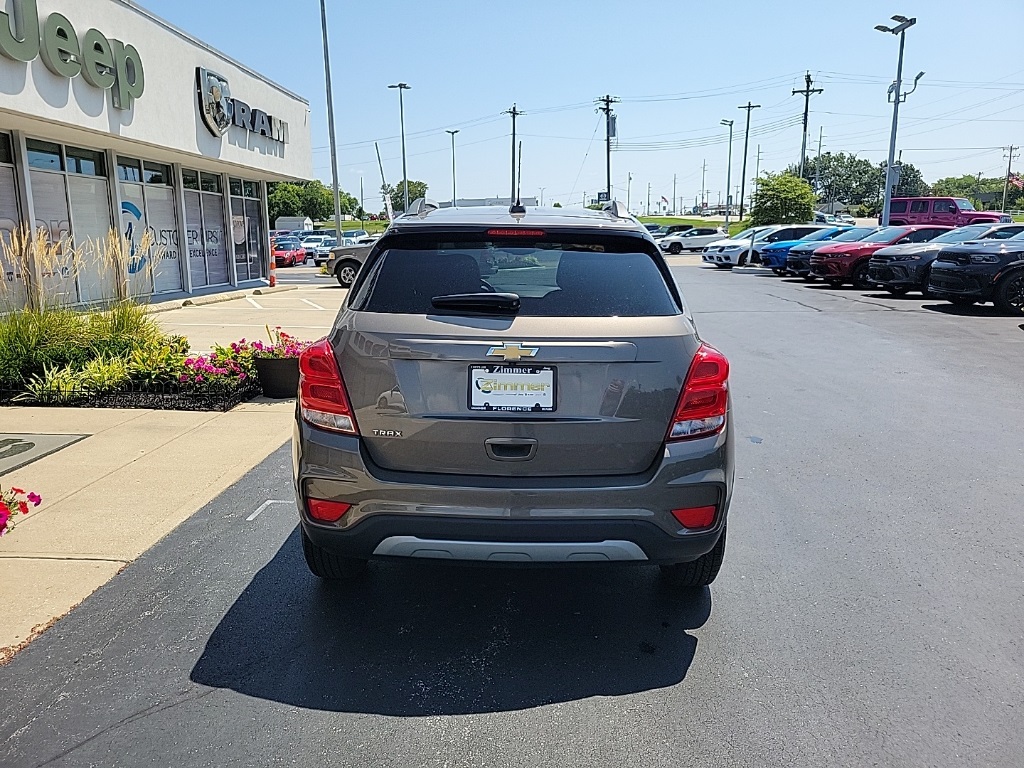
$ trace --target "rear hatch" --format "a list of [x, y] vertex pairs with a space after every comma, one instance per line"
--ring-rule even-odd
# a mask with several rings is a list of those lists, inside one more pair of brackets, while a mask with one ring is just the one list
[[393, 236], [362, 279], [332, 338], [368, 459], [387, 470], [493, 476], [560, 476], [636, 474], [650, 468], [661, 452], [683, 381], [699, 344], [662, 259], [647, 240], [636, 236], [556, 233], [512, 237], [483, 233]]

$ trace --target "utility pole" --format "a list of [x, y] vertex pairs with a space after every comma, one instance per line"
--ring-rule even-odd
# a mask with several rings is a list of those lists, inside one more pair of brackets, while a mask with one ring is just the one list
[[596, 99], [596, 103], [600, 104], [598, 111], [604, 113], [606, 118], [606, 192], [610, 202], [612, 199], [611, 143], [612, 140], [616, 135], [615, 117], [611, 106], [621, 100], [617, 97], [613, 97], [609, 95]]
[[809, 104], [811, 95], [823, 93], [823, 88], [812, 88], [813, 83], [813, 79], [808, 70], [805, 76], [805, 88], [801, 90], [793, 90], [791, 95], [803, 95], [805, 98], [805, 105], [803, 115], [803, 128], [801, 154], [799, 165], [799, 178], [804, 178], [804, 172], [806, 152], [809, 114]]
[[815, 190], [820, 196], [820, 169], [821, 153], [823, 138], [823, 127], [819, 127], [819, 140], [816, 158], [815, 177]]
[[630, 211], [631, 193], [631, 187], [632, 175], [630, 171], [627, 178], [627, 211]]
[[325, 69], [326, 90], [328, 113], [330, 147], [336, 231], [336, 237], [340, 240], [342, 231], [341, 218], [340, 191], [338, 172], [336, 138], [330, 56], [329, 51], [326, 0], [321, 0], [321, 13]]
[[756, 200], [759, 184], [759, 170], [761, 158], [761, 153], [760, 146], [758, 143], [757, 147], [756, 160], [756, 167], [755, 174], [753, 198]]
[[702, 168], [702, 176], [700, 198], [701, 202], [700, 206], [702, 213], [705, 207], [705, 194], [706, 190], [705, 185], [707, 165], [706, 160], [704, 160]]
[[363, 178], [361, 174], [360, 179], [360, 205], [361, 219], [360, 217], [361, 228], [365, 228], [365, 219], [364, 196], [364, 189]]
[[729, 140], [726, 188], [726, 203], [725, 226], [726, 232], [728, 232], [730, 220], [731, 208], [731, 198], [730, 194], [731, 182], [731, 165], [733, 138], [734, 120], [720, 120], [721, 125], [729, 127]]
[[511, 170], [511, 184], [510, 205], [514, 205], [516, 198], [517, 181], [516, 176], [516, 123], [517, 117], [526, 114], [518, 110], [515, 102], [510, 109], [505, 111], [503, 114], [511, 115], [512, 121], [512, 147]]
[[1012, 163], [1015, 158], [1014, 151], [1021, 147], [1008, 146], [1008, 160], [1006, 176], [1004, 183], [1003, 197], [1001, 210], [1005, 212], [1006, 210], [1008, 194], [1008, 188], [1012, 172]]
[[649, 217], [650, 214], [650, 200], [651, 188], [651, 184], [649, 181], [647, 192], [647, 199], [646, 212]]
[[909, 94], [916, 90], [917, 84], [924, 72], [919, 73], [915, 79], [914, 86], [908, 93], [903, 93], [902, 73], [904, 56], [905, 34], [906, 30], [916, 24], [916, 18], [909, 18], [899, 15], [893, 15], [891, 20], [899, 22], [896, 27], [890, 27], [883, 25], [878, 25], [874, 28], [881, 32], [899, 36], [899, 44], [898, 63], [896, 80], [889, 89], [888, 94], [893, 97], [893, 114], [890, 139], [890, 143], [885, 173], [885, 184], [881, 217], [882, 226], [888, 226], [890, 219], [890, 210], [894, 184], [894, 162], [895, 158], [898, 124], [899, 106]]
[[[677, 194], [676, 196], [677, 188], [677, 174], [673, 174], [673, 192], [672, 205], [674, 211], [677, 206]], [[678, 210], [674, 212], [678, 215]]]
[[456, 130], [445, 130], [451, 136], [452, 148], [452, 187], [453, 191], [452, 196], [452, 208], [456, 208], [456, 154], [455, 135], [460, 132], [457, 128]]
[[744, 214], [745, 192], [745, 186], [747, 167], [748, 150], [750, 127], [751, 113], [753, 109], [761, 107], [748, 101], [748, 105], [737, 108], [746, 110], [746, 124], [744, 144], [739, 206], [739, 220], [742, 221]]
[[544, 203], [544, 192], [546, 188], [547, 187], [540, 187], [540, 206], [543, 207]]

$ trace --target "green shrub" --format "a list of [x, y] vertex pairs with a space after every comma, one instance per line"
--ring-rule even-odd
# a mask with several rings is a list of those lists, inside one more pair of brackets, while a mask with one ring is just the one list
[[44, 404], [60, 404], [72, 402], [82, 398], [82, 393], [78, 379], [74, 371], [69, 367], [58, 367], [46, 365], [42, 372], [31, 376], [25, 385], [25, 391], [17, 396], [14, 400]]
[[121, 302], [105, 311], [87, 314], [90, 344], [98, 355], [127, 356], [134, 350], [149, 344], [166, 342], [168, 337], [143, 306], [131, 302]]
[[61, 308], [47, 308], [39, 312], [24, 310], [12, 312], [0, 318], [0, 386], [7, 387], [29, 379], [33, 375], [42, 373], [45, 367], [58, 368], [83, 364], [90, 358], [89, 337], [83, 315], [72, 310]]
[[129, 365], [125, 360], [117, 357], [97, 357], [87, 363], [74, 374], [80, 390], [89, 394], [101, 394], [116, 390], [124, 386], [130, 380]]
[[133, 350], [128, 358], [127, 365], [131, 378], [136, 381], [151, 383], [168, 382], [176, 381], [184, 371], [184, 362], [188, 347], [187, 339], [183, 345], [180, 340], [184, 337], [176, 337], [165, 343], [148, 343]]

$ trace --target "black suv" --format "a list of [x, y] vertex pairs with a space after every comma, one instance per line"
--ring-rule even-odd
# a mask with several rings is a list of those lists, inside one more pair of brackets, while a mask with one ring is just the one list
[[964, 226], [945, 233], [930, 241], [891, 246], [877, 251], [868, 263], [871, 280], [893, 295], [902, 295], [914, 289], [927, 295], [929, 274], [933, 263], [942, 251], [950, 245], [986, 240], [991, 241], [1006, 240], [1024, 232], [1024, 224], [1000, 224], [983, 223]]
[[936, 297], [963, 306], [981, 302], [994, 302], [999, 309], [1013, 315], [1024, 316], [1024, 232], [1004, 241], [976, 241], [948, 247], [942, 250], [932, 266], [928, 286], [929, 292]]

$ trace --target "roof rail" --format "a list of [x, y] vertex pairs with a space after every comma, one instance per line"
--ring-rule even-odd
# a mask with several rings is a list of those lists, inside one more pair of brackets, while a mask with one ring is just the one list
[[605, 203], [602, 208], [602, 211], [608, 213], [615, 218], [626, 219], [632, 219], [633, 217], [629, 212], [625, 204], [618, 200], [614, 200]]
[[424, 219], [431, 211], [435, 211], [440, 209], [439, 203], [426, 198], [420, 198], [411, 203], [409, 211], [405, 215], [417, 216]]

